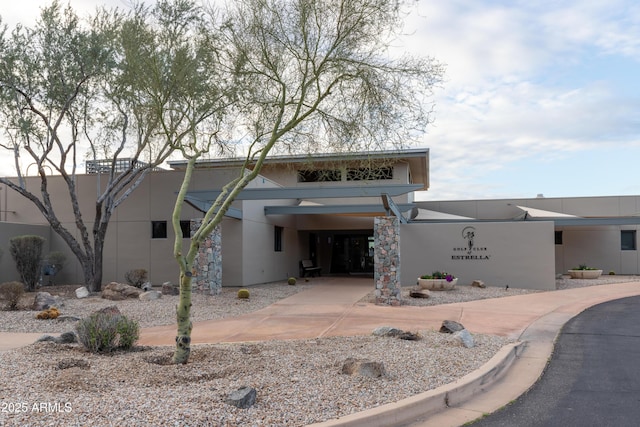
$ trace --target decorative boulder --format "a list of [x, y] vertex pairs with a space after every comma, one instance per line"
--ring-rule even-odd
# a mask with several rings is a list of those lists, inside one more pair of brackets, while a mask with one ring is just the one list
[[62, 298], [58, 296], [53, 296], [48, 292], [38, 292], [35, 297], [34, 302], [32, 306], [32, 310], [37, 311], [41, 311], [46, 310], [52, 307], [58, 307], [63, 306]]
[[65, 344], [76, 343], [77, 341], [76, 336], [74, 332], [68, 331], [70, 332], [65, 332], [55, 339], [55, 342], [59, 344]]
[[152, 283], [150, 282], [145, 282], [141, 287], [141, 289], [145, 292], [151, 291], [152, 289]]
[[480, 280], [474, 280], [471, 285], [472, 287], [485, 288], [486, 288], [486, 286], [484, 282]]
[[139, 295], [139, 299], [142, 301], [149, 301], [156, 300], [162, 297], [162, 293], [158, 291], [154, 291], [152, 290], [143, 293]]
[[112, 282], [105, 286], [102, 292], [102, 298], [114, 301], [118, 301], [125, 300], [131, 298], [138, 298], [143, 292], [142, 290], [133, 286], [115, 282]]
[[422, 298], [427, 299], [425, 298], [430, 298], [430, 291], [426, 289], [414, 288], [409, 291], [409, 296], [413, 298]]
[[475, 344], [474, 345], [474, 341], [473, 337], [468, 330], [464, 329], [459, 331], [458, 331], [453, 334], [453, 337], [459, 340], [465, 348], [473, 348]]
[[243, 387], [229, 394], [226, 400], [226, 403], [237, 407], [241, 409], [246, 409], [252, 406], [256, 402], [257, 393], [255, 389], [251, 387]]
[[370, 378], [378, 378], [386, 376], [386, 371], [383, 363], [374, 361], [351, 358], [345, 359], [342, 369], [342, 373], [350, 375], [358, 375]]
[[89, 292], [87, 288], [86, 287], [82, 287], [75, 290], [76, 297], [80, 299], [86, 298], [89, 296]]
[[173, 295], [171, 296], [179, 295], [179, 286], [175, 285], [170, 282], [164, 282], [162, 286], [162, 294], [165, 295]]
[[387, 326], [380, 326], [372, 331], [372, 335], [382, 337], [396, 337], [402, 334], [404, 331], [401, 330], [393, 327]]
[[442, 325], [439, 331], [443, 333], [449, 333], [451, 334], [462, 330], [466, 328], [461, 324], [455, 321], [448, 320], [444, 320], [446, 321], [443, 321]]

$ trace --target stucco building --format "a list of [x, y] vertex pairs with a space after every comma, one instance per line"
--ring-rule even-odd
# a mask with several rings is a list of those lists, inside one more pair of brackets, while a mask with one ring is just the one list
[[[490, 285], [552, 289], [555, 276], [578, 264], [587, 264], [620, 274], [640, 274], [640, 262], [637, 249], [640, 196], [444, 201], [415, 201], [415, 192], [429, 190], [429, 152], [427, 148], [344, 156], [327, 154], [313, 157], [275, 156], [267, 162], [258, 177], [241, 193], [220, 227], [221, 251], [216, 257], [224, 286], [248, 286], [299, 275], [301, 260], [311, 260], [326, 274], [373, 275], [376, 268], [374, 217], [397, 216], [399, 238], [397, 276], [403, 286], [414, 285], [417, 276], [436, 270], [447, 270], [459, 277], [459, 285], [479, 279]], [[178, 279], [178, 267], [172, 255], [174, 238], [170, 220], [176, 194], [182, 181], [184, 162], [171, 162], [169, 170], [152, 172], [116, 211], [111, 220], [105, 246], [104, 282], [123, 281], [127, 270], [143, 268], [149, 271], [149, 279], [157, 284]], [[62, 240], [50, 230], [41, 214], [25, 199], [5, 186], [0, 186], [0, 241], [5, 252], [1, 262], [0, 281], [16, 280], [18, 276], [8, 252], [8, 238], [28, 232], [41, 235], [47, 239], [45, 251], [58, 250], [68, 253], [68, 264], [56, 279], [60, 283], [82, 283], [82, 274], [79, 266]], [[182, 217], [183, 231], [188, 236], [191, 220], [200, 218], [225, 183], [239, 172], [240, 162], [236, 159], [201, 161], [194, 175]], [[97, 172], [77, 176], [77, 184], [85, 220], [91, 221], [100, 176]], [[54, 176], [50, 178], [50, 191], [62, 222], [72, 230], [74, 220], [62, 182]], [[28, 177], [27, 186], [37, 188], [40, 178]]]

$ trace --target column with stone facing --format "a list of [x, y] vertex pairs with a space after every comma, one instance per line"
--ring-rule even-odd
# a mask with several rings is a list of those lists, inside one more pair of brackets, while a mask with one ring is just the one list
[[402, 291], [400, 277], [400, 232], [399, 221], [397, 217], [374, 217], [374, 270], [375, 296], [376, 304], [385, 305], [399, 306], [401, 302]]
[[[221, 292], [222, 282], [222, 264], [221, 231], [219, 224], [213, 230], [200, 245], [194, 264], [195, 274], [192, 280], [192, 290], [198, 292], [208, 293], [215, 296]], [[190, 221], [190, 228], [192, 236], [196, 232], [202, 223], [202, 219], [195, 219]]]

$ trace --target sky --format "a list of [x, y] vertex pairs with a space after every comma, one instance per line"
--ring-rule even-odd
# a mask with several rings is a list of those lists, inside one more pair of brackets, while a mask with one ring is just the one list
[[[417, 200], [446, 200], [503, 198], [606, 196], [611, 195], [640, 195], [640, 17], [640, 4], [635, 0], [550, 0], [530, 1], [452, 0], [419, 0], [416, 7], [405, 20], [404, 35], [395, 46], [413, 55], [430, 56], [447, 65], [445, 81], [435, 94], [434, 122], [417, 146], [430, 148], [430, 189], [418, 195]], [[0, 1], [0, 15], [11, 28], [17, 22], [31, 26], [46, 0]], [[128, 0], [67, 0], [81, 16], [92, 12], [97, 5], [127, 7]]]

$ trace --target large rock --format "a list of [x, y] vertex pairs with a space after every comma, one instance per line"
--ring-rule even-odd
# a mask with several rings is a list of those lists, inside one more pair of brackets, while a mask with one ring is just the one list
[[486, 288], [486, 286], [484, 282], [480, 280], [474, 280], [471, 286], [474, 287], [482, 288]]
[[164, 282], [162, 286], [162, 294], [165, 295], [173, 295], [171, 296], [179, 295], [179, 286], [175, 285], [170, 282]]
[[87, 288], [86, 287], [82, 287], [75, 290], [76, 297], [80, 299], [86, 298], [89, 296], [89, 292]]
[[439, 332], [452, 334], [462, 330], [466, 328], [461, 324], [455, 321], [447, 320], [443, 321], [443, 322]]
[[473, 337], [469, 331], [465, 329], [453, 333], [454, 338], [459, 340], [464, 347], [469, 348], [473, 348], [475, 344], [474, 345], [474, 341]]
[[102, 298], [114, 301], [119, 301], [129, 299], [136, 299], [140, 297], [138, 296], [144, 292], [140, 289], [129, 285], [116, 282], [112, 282], [105, 286], [102, 292]]
[[34, 302], [32, 306], [32, 310], [37, 311], [42, 311], [54, 307], [60, 308], [59, 307], [63, 306], [63, 299], [59, 296], [53, 296], [48, 292], [38, 292], [35, 297]]
[[343, 364], [342, 371], [343, 374], [364, 376], [370, 378], [378, 378], [386, 376], [386, 371], [383, 362], [379, 362], [352, 358], [347, 358]]
[[416, 288], [414, 288], [409, 291], [409, 296], [413, 298], [422, 298], [427, 299], [425, 298], [430, 298], [430, 291], [426, 289]]
[[35, 341], [37, 342], [53, 342], [57, 344], [69, 344], [77, 342], [76, 336], [74, 332], [66, 332], [57, 337], [49, 335], [44, 335]]
[[400, 329], [389, 326], [382, 326], [378, 327], [372, 331], [372, 335], [382, 337], [396, 337], [402, 334], [404, 331]]
[[250, 387], [243, 387], [229, 394], [226, 400], [228, 404], [235, 406], [241, 409], [246, 409], [252, 406], [256, 402], [257, 393], [255, 389]]
[[162, 293], [158, 291], [152, 290], [150, 291], [144, 292], [138, 296], [141, 301], [149, 301], [156, 300], [162, 297]]

